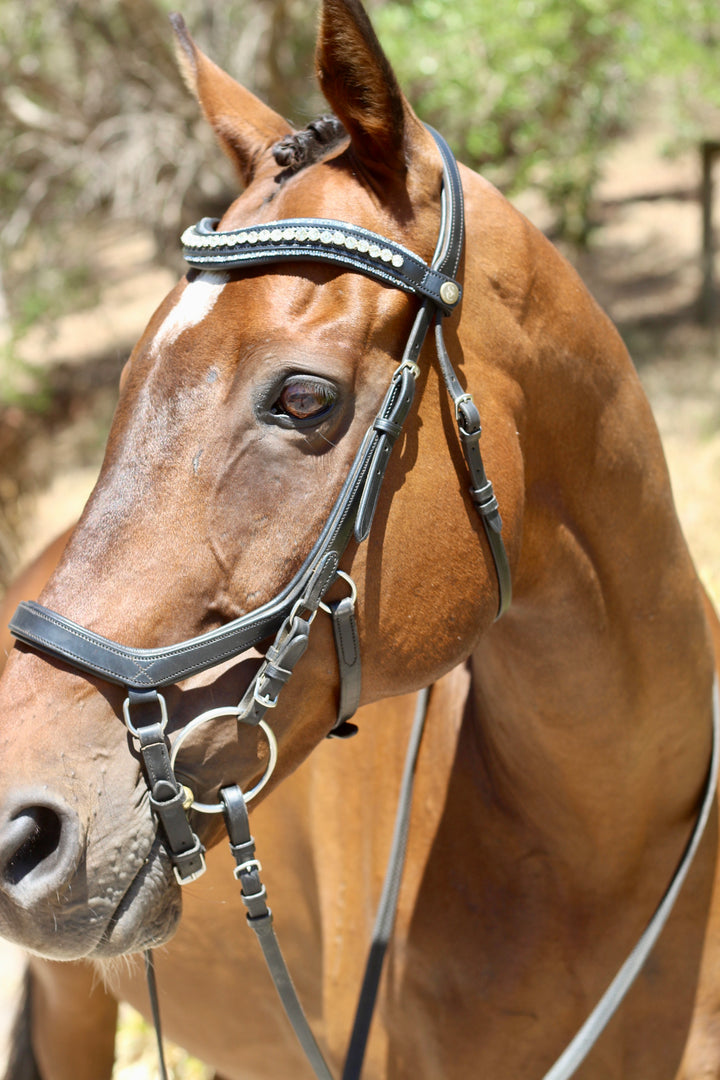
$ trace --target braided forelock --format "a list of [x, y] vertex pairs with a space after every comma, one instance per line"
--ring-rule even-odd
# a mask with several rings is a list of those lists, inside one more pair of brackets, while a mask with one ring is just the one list
[[310, 123], [304, 130], [286, 136], [273, 147], [273, 156], [278, 164], [294, 173], [314, 163], [346, 137], [346, 131], [342, 123], [333, 114], [326, 114]]

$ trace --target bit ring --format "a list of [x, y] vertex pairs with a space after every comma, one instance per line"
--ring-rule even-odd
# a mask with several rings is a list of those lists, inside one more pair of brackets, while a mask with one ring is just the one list
[[[173, 742], [170, 758], [171, 766], [174, 773], [176, 759], [183, 742], [190, 733], [211, 720], [225, 716], [233, 716], [238, 720], [240, 709], [236, 706], [228, 706], [209, 710], [199, 715], [184, 727]], [[278, 754], [276, 739], [272, 730], [265, 721], [260, 720], [258, 725], [263, 731], [268, 742], [269, 754], [268, 764], [264, 773], [258, 781], [244, 796], [245, 802], [250, 802], [267, 784], [275, 768]], [[223, 812], [224, 806], [223, 802], [213, 803], [204, 803], [193, 800], [191, 808], [202, 813], [213, 814]]]

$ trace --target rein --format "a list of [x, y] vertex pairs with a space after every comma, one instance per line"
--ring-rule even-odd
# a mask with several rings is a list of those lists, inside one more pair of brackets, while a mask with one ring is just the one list
[[[457, 378], [444, 343], [441, 321], [456, 309], [462, 294], [457, 275], [464, 240], [463, 195], [457, 163], [442, 137], [430, 128], [443, 160], [441, 223], [435, 254], [430, 265], [399, 244], [357, 226], [325, 219], [294, 219], [221, 232], [206, 218], [183, 234], [184, 257], [191, 267], [229, 270], [301, 259], [328, 262], [360, 273], [419, 297], [421, 301], [401, 362], [393, 374], [378, 414], [364, 437], [345, 482], [312, 549], [293, 579], [270, 602], [222, 627], [169, 647], [146, 649], [124, 647], [34, 602], [21, 602], [10, 623], [11, 633], [20, 641], [75, 668], [126, 688], [123, 717], [139, 753], [154, 813], [178, 883], [189, 883], [205, 872], [204, 848], [189, 822], [188, 812], [223, 813], [249, 924], [256, 933], [286, 1012], [319, 1080], [333, 1079], [311, 1032], [275, 937], [249, 824], [247, 804], [270, 779], [278, 755], [275, 737], [265, 718], [307, 647], [311, 624], [321, 609], [332, 618], [340, 681], [338, 715], [329, 735], [345, 738], [358, 730], [350, 721], [360, 702], [361, 670], [355, 614], [356, 586], [338, 565], [352, 536], [360, 543], [368, 537], [389, 457], [412, 406], [422, 347], [432, 324], [440, 368], [455, 410], [459, 436], [470, 475], [470, 495], [480, 517], [494, 563], [498, 587], [497, 619], [509, 608], [511, 579], [497, 500], [484, 469], [480, 447], [481, 423], [478, 409]], [[268, 764], [262, 777], [245, 795], [237, 785], [222, 788], [218, 804], [199, 803], [176, 779], [175, 763], [185, 737], [203, 724], [224, 715], [261, 728], [268, 741]], [[429, 692], [421, 691], [405, 765], [391, 852], [342, 1080], [359, 1080], [385, 953], [393, 928], [406, 844], [414, 774]], [[585, 1058], [642, 967], [670, 913], [696, 851], [712, 807], [717, 775], [720, 718], [717, 679], [713, 690], [713, 751], [702, 806], [690, 839], [667, 892], [634, 950], [586, 1023], [543, 1080], [568, 1080]], [[160, 689], [236, 656], [273, 635], [274, 640], [241, 701], [236, 706], [209, 710], [194, 718], [176, 737], [172, 750], [166, 735], [168, 712]], [[160, 1057], [161, 1076], [166, 1078], [152, 953], [146, 952], [146, 970]], [[346, 580], [351, 595], [326, 605], [323, 597], [338, 579]]]

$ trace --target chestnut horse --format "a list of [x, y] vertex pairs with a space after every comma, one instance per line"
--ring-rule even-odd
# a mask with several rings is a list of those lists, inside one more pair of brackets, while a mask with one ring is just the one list
[[[468, 486], [466, 462], [432, 340], [405, 367], [418, 386], [402, 434], [383, 416], [375, 435], [398, 434], [367, 539], [348, 539], [339, 567], [355, 581], [362, 682], [357, 739], [325, 740], [337, 719], [339, 669], [330, 617], [319, 611], [304, 654], [271, 715], [279, 762], [251, 815], [276, 924], [305, 1009], [334, 1075], [341, 1069], [390, 840], [405, 748], [418, 689], [433, 685], [415, 779], [405, 872], [363, 1076], [423, 1080], [542, 1078], [599, 1000], [657, 908], [698, 818], [711, 760], [713, 686], [720, 632], [681, 535], [657, 431], [626, 350], [610, 323], [553, 247], [482, 178], [462, 168], [467, 239], [457, 276], [464, 296], [443, 315], [449, 360], [481, 404], [485, 468], [494, 485], [513, 584], [513, 602], [498, 620], [498, 561]], [[295, 580], [317, 543], [397, 369], [422, 299], [351, 265], [302, 259], [190, 272], [157, 310], [129, 360], [99, 482], [41, 598], [46, 618], [83, 647], [100, 641], [124, 663], [131, 649], [158, 650], [252, 620]], [[143, 764], [123, 722], [125, 690], [91, 666], [82, 673], [63, 647], [49, 653], [30, 637], [13, 649], [1, 684], [3, 764], [0, 792], [0, 928], [30, 952], [28, 992], [9, 1073], [12, 1080], [104, 1080], [111, 1072], [117, 999], [149, 1012], [142, 966], [132, 955], [154, 947], [164, 1031], [229, 1079], [311, 1076], [246, 928], [219, 817], [190, 812], [190, 830], [207, 850], [207, 873], [181, 889], [151, 808]], [[177, 21], [183, 71], [245, 187], [218, 226], [220, 244], [297, 219], [329, 219], [388, 239], [388, 254], [431, 262], [439, 233], [444, 169], [437, 142], [408, 106], [358, 0], [324, 0], [317, 49], [319, 83], [337, 118], [299, 133], [205, 58]], [[587, 1080], [691, 1080], [720, 1076], [720, 898], [716, 881], [717, 819], [713, 810], [666, 928], [628, 994], [577, 1073]], [[234, 784], [249, 789], [268, 769], [265, 737], [226, 717], [189, 733], [178, 759], [178, 774], [207, 805]], [[237, 703], [257, 676], [259, 655], [250, 649], [165, 689], [172, 745], [197, 714]], [[331, 609], [348, 591], [333, 575], [322, 586]]]

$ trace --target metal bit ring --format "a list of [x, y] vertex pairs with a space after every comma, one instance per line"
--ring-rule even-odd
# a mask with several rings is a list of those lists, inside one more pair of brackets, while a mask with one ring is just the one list
[[[211, 720], [225, 716], [233, 716], [237, 721], [240, 709], [236, 706], [229, 706], [209, 710], [201, 714], [187, 724], [177, 736], [173, 744], [170, 757], [171, 766], [174, 772], [177, 755], [184, 741], [190, 733]], [[261, 719], [258, 726], [263, 730], [267, 740], [269, 749], [269, 759], [265, 772], [256, 784], [244, 794], [245, 801], [249, 802], [266, 786], [274, 770], [278, 755], [277, 744], [273, 730]], [[200, 813], [214, 814], [223, 812], [224, 804], [220, 802], [211, 804], [194, 801], [189, 806]]]

